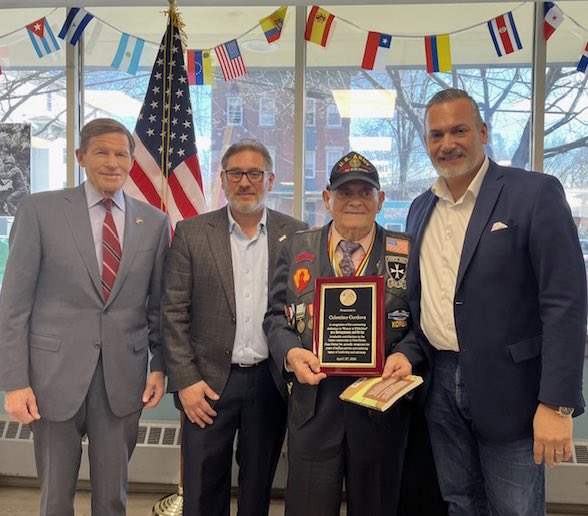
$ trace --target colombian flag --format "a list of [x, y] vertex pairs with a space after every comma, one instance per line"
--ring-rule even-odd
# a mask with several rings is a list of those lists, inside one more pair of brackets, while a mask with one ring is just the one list
[[451, 72], [452, 67], [449, 34], [426, 36], [425, 39], [425, 43], [427, 70], [428, 73], [439, 72]]
[[187, 50], [187, 57], [188, 81], [190, 85], [203, 85], [212, 84], [212, 70], [210, 50]]
[[283, 6], [270, 15], [260, 20], [259, 23], [269, 44], [277, 41], [280, 37], [287, 10], [287, 6]]
[[307, 21], [305, 33], [305, 40], [318, 44], [324, 47], [326, 47], [328, 35], [335, 17], [334, 15], [323, 9], [317, 6], [313, 6], [311, 10]]

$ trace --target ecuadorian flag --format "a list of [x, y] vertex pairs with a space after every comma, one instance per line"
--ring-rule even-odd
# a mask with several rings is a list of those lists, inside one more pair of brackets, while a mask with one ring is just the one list
[[283, 6], [270, 15], [260, 20], [259, 24], [264, 32], [265, 37], [270, 44], [276, 41], [280, 38], [287, 10], [287, 6]]
[[450, 41], [449, 34], [426, 36], [425, 39], [426, 62], [427, 73], [440, 72], [451, 72], [452, 67], [450, 47]]

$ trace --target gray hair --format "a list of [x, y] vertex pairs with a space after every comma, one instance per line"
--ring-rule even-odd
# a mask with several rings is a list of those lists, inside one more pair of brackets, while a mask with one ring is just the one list
[[442, 90], [438, 92], [430, 99], [425, 108], [425, 112], [424, 119], [426, 120], [429, 111], [432, 106], [450, 102], [455, 100], [464, 99], [468, 101], [472, 107], [476, 124], [480, 127], [484, 124], [478, 105], [475, 101], [466, 91], [455, 88], [447, 88], [449, 89]]
[[242, 151], [248, 150], [259, 153], [263, 157], [267, 171], [273, 171], [273, 161], [267, 148], [260, 140], [244, 138], [239, 140], [231, 145], [224, 154], [221, 160], [221, 166], [223, 170], [225, 170], [229, 159], [234, 155]]
[[134, 155], [135, 147], [135, 142], [133, 137], [129, 130], [121, 123], [111, 118], [97, 118], [85, 124], [80, 133], [80, 148], [82, 152], [86, 152], [91, 138], [105, 134], [112, 133], [119, 133], [123, 134], [128, 138], [131, 155]]

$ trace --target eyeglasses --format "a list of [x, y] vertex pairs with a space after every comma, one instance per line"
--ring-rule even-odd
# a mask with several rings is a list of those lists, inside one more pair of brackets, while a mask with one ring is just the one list
[[227, 179], [232, 182], [236, 183], [240, 182], [244, 174], [251, 183], [258, 183], [262, 181], [265, 173], [270, 174], [273, 172], [267, 171], [257, 170], [243, 171], [236, 169], [231, 169], [222, 171], [226, 174]]

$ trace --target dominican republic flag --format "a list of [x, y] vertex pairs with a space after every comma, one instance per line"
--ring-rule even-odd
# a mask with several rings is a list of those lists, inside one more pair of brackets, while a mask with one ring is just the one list
[[214, 48], [216, 56], [220, 64], [225, 81], [229, 81], [247, 73], [247, 69], [244, 62], [236, 39], [235, 39], [218, 46]]
[[60, 48], [59, 44], [46, 18], [42, 18], [26, 26], [27, 32], [34, 48], [39, 58], [41, 58], [51, 53], [59, 50]]
[[86, 9], [73, 7], [69, 9], [65, 22], [58, 36], [61, 39], [65, 40], [75, 46], [89, 22], [95, 17], [91, 14], [84, 10]]
[[145, 41], [141, 39], [128, 35], [130, 34], [123, 33], [119, 42], [118, 48], [111, 66], [114, 68], [132, 75], [136, 75], [139, 65], [144, 46]]
[[545, 41], [547, 41], [563, 21], [564, 17], [564, 12], [553, 2], [544, 2], [544, 37]]
[[584, 49], [583, 53], [577, 66], [577, 71], [584, 72], [582, 73], [587, 73], [588, 63], [588, 43], [587, 43]]
[[364, 69], [378, 71], [385, 71], [392, 38], [390, 35], [377, 32], [369, 32], [367, 39], [362, 63], [361, 68]]
[[124, 187], [125, 191], [132, 196], [149, 203], [167, 213], [173, 229], [179, 220], [205, 212], [206, 205], [203, 193], [201, 173], [197, 154], [192, 110], [180, 31], [173, 19], [169, 18], [167, 29], [163, 37], [152, 71], [144, 101], [134, 132], [136, 144], [135, 161]]
[[496, 52], [499, 57], [512, 53], [523, 48], [516, 27], [512, 12], [507, 13], [507, 14], [499, 16], [494, 19], [487, 22], [488, 27]]

